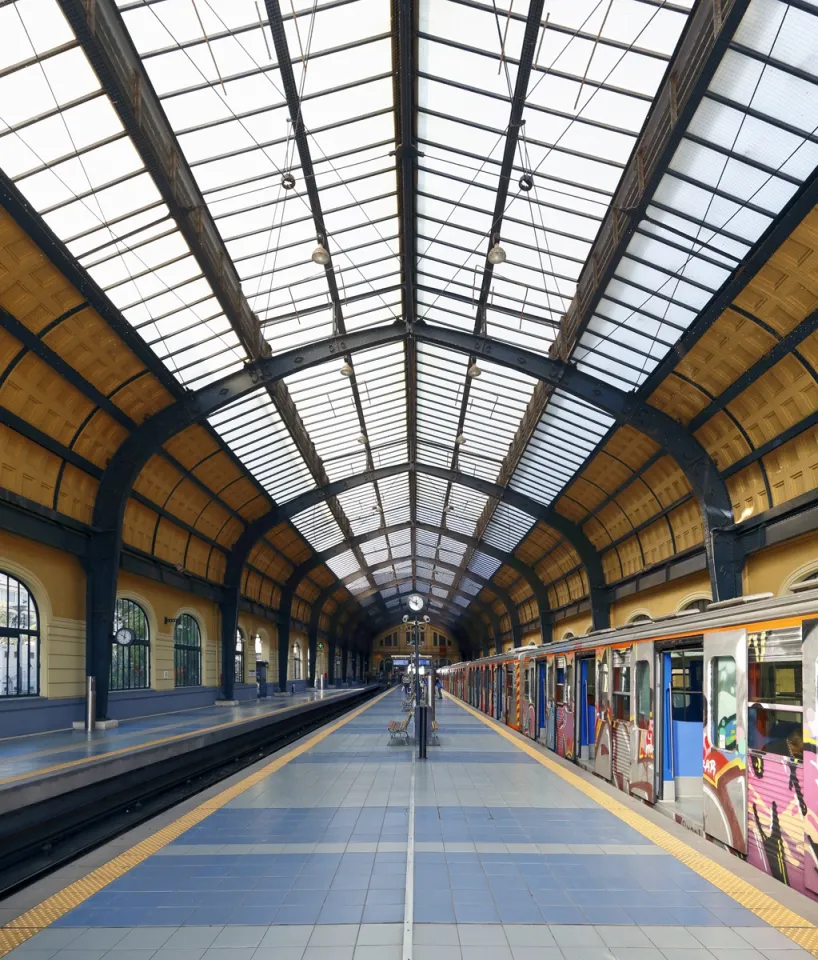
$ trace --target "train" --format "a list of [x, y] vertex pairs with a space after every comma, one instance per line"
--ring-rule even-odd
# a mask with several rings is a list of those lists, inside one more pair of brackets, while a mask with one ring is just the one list
[[519, 647], [482, 659], [454, 664], [440, 670], [444, 686], [452, 695], [616, 786], [622, 791], [671, 815], [677, 822], [714, 841], [780, 881], [814, 899], [818, 899], [818, 689], [818, 581], [794, 585], [787, 597], [762, 594], [713, 603], [696, 609], [549, 643]]

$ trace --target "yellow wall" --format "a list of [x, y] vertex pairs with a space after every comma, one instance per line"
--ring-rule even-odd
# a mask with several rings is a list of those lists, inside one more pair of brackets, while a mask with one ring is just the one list
[[[414, 648], [407, 645], [406, 638], [407, 628], [403, 623], [399, 623], [380, 633], [373, 642], [371, 665], [372, 670], [376, 670], [381, 660], [393, 656], [406, 656], [413, 652]], [[458, 641], [449, 630], [433, 623], [425, 624], [425, 646], [421, 648], [421, 656], [440, 657], [440, 648], [433, 645], [433, 634], [437, 633], [446, 637], [447, 644], [445, 657], [455, 662], [461, 659]], [[398, 632], [399, 647], [383, 647], [383, 641], [386, 636]]]
[[[86, 576], [80, 560], [74, 556], [5, 532], [0, 532], [0, 569], [17, 577], [31, 592], [37, 604], [40, 620], [41, 649], [40, 656], [40, 695], [55, 698], [85, 696], [85, 604]], [[151, 688], [158, 690], [174, 689], [173, 623], [165, 624], [165, 618], [176, 619], [183, 613], [192, 614], [199, 624], [202, 636], [202, 681], [205, 686], [216, 687], [220, 681], [220, 612], [216, 603], [160, 583], [120, 571], [116, 597], [137, 601], [147, 612], [150, 634]], [[272, 681], [277, 677], [276, 626], [260, 618], [242, 614], [239, 623], [252, 638], [258, 632], [269, 654]], [[255, 657], [252, 642], [245, 653], [245, 670]], [[302, 646], [306, 670], [306, 637], [302, 637]]]
[[750, 557], [745, 568], [743, 582], [743, 593], [748, 594], [771, 592], [776, 595], [787, 593], [792, 583], [798, 582], [818, 569], [818, 533], [809, 533], [802, 536], [773, 547], [768, 548]]
[[709, 575], [705, 572], [701, 572], [636, 594], [614, 602], [611, 609], [611, 624], [615, 627], [623, 626], [638, 614], [646, 614], [653, 618], [674, 613], [695, 599], [711, 599]]
[[564, 639], [566, 634], [569, 632], [575, 636], [581, 636], [586, 634], [591, 627], [591, 618], [589, 613], [583, 613], [555, 622], [553, 626], [553, 640], [558, 641]]

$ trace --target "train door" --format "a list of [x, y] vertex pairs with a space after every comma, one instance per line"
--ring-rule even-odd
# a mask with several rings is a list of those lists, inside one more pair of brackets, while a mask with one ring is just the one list
[[618, 788], [629, 793], [632, 760], [631, 733], [633, 725], [632, 712], [632, 647], [619, 648], [611, 651], [612, 755], [612, 765], [613, 781]]
[[655, 758], [654, 735], [655, 731], [653, 678], [654, 672], [654, 651], [652, 642], [635, 644], [634, 709], [635, 721], [632, 728], [630, 787], [631, 794], [652, 803], [655, 799], [654, 783], [655, 769]]
[[703, 818], [705, 833], [741, 853], [747, 853], [747, 739], [746, 735], [747, 697], [747, 646], [745, 629], [704, 634], [704, 663], [705, 713], [703, 731], [704, 768], [703, 773]]
[[515, 691], [516, 683], [516, 663], [510, 662], [503, 665], [504, 685], [504, 711], [503, 718], [505, 723], [510, 726], [517, 726], [516, 721], [516, 695]]
[[536, 662], [532, 659], [520, 659], [520, 668], [523, 676], [521, 700], [521, 732], [532, 739], [536, 739], [538, 731], [536, 707]]
[[596, 672], [597, 676], [596, 691], [596, 724], [595, 739], [596, 745], [594, 766], [596, 774], [607, 780], [612, 780], [612, 716], [611, 711], [610, 672], [611, 652], [610, 648], [601, 648], [596, 651]]
[[556, 711], [557, 679], [556, 658], [552, 655], [548, 660], [547, 678], [548, 682], [546, 700], [546, 744], [549, 749], [556, 752]]
[[575, 743], [574, 736], [575, 725], [574, 714], [574, 699], [573, 680], [575, 655], [573, 652], [556, 658], [556, 719], [557, 729], [556, 738], [558, 755], [571, 760], [574, 756]]
[[704, 667], [702, 641], [701, 637], [685, 641], [683, 645], [657, 652], [656, 663], [657, 674], [655, 712], [657, 716], [661, 713], [660, 733], [656, 736], [659, 797], [662, 803], [672, 807], [674, 816], [702, 825], [702, 811], [703, 755], [701, 741], [704, 713], [703, 690]]
[[544, 657], [542, 660], [537, 661], [538, 676], [537, 677], [537, 702], [538, 724], [538, 739], [545, 744], [547, 737], [546, 723], [547, 715], [546, 705], [547, 701], [546, 679], [547, 667], [547, 662]]
[[503, 720], [504, 685], [504, 672], [502, 664], [496, 664], [493, 671], [494, 692], [493, 699], [493, 715], [495, 719]]
[[803, 738], [803, 689], [802, 630], [800, 626], [748, 633], [748, 709], [747, 724], [748, 772], [748, 862], [802, 893], [805, 887], [805, 827], [809, 814], [805, 796], [805, 780]]
[[805, 887], [814, 894], [818, 894], [818, 781], [816, 744], [818, 740], [818, 705], [815, 700], [818, 693], [818, 620], [812, 619], [802, 623], [802, 635], [803, 639], [802, 656], [803, 669], [802, 674], [803, 703], [805, 714], [804, 735], [805, 801], [808, 811], [805, 817], [804, 842], [805, 852]]
[[578, 747], [577, 754], [579, 759], [590, 763], [594, 761], [595, 745], [595, 712], [596, 664], [593, 656], [579, 659], [577, 666], [578, 687], [577, 704], [578, 732]]

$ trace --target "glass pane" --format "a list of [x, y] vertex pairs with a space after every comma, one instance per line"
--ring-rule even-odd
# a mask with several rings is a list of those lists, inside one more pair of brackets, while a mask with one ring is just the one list
[[749, 710], [749, 731], [748, 744], [751, 749], [759, 752], [770, 753], [788, 757], [799, 763], [803, 758], [803, 748], [802, 715], [801, 711], [790, 711], [771, 709], [754, 703]]
[[647, 728], [650, 720], [651, 707], [650, 702], [651, 698], [650, 667], [648, 661], [638, 661], [636, 667], [636, 701], [637, 723], [642, 728]]
[[719, 749], [734, 751], [737, 745], [736, 738], [737, 703], [736, 698], [736, 663], [734, 657], [715, 657], [712, 664], [712, 684], [714, 693], [713, 716], [713, 742]]
[[749, 700], [754, 701], [800, 706], [802, 702], [802, 665], [800, 661], [790, 661], [774, 662], [755, 662], [749, 664], [748, 670]]

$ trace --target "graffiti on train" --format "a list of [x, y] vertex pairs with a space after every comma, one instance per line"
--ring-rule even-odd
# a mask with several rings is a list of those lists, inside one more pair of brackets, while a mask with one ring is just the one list
[[[748, 861], [780, 881], [800, 891], [804, 890], [804, 851], [805, 819], [808, 815], [803, 789], [804, 765], [786, 757], [768, 754], [752, 756], [749, 769], [748, 794], [750, 841], [748, 845]], [[814, 825], [815, 813], [808, 814]]]

